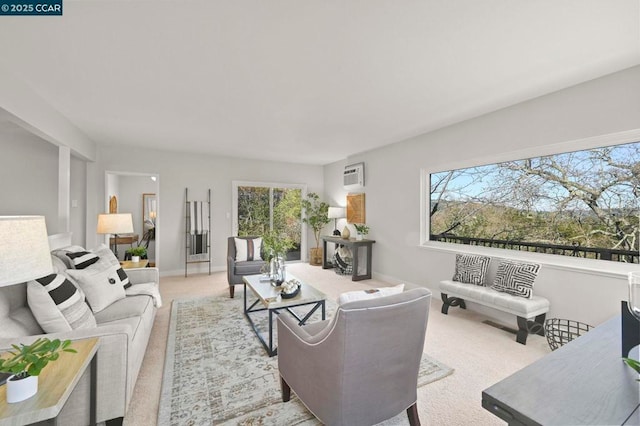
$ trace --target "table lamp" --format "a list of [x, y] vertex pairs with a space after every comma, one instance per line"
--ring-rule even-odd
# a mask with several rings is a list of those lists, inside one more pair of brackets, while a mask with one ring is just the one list
[[340, 232], [337, 228], [337, 219], [340, 218], [344, 218], [345, 216], [345, 208], [343, 207], [329, 207], [328, 210], [328, 218], [333, 218], [334, 220], [334, 228], [333, 235], [338, 236], [342, 235], [341, 234]]
[[50, 252], [45, 220], [44, 216], [0, 216], [0, 287], [16, 284], [43, 277], [52, 273], [53, 269]]
[[98, 214], [97, 234], [110, 234], [114, 235], [114, 254], [118, 259], [117, 242], [118, 234], [133, 233], [133, 222], [131, 213], [120, 213], [116, 214]]

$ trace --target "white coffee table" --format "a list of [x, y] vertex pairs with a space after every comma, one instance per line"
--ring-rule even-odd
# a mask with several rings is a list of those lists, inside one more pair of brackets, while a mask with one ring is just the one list
[[[301, 281], [287, 273], [287, 280], [295, 279], [302, 283], [299, 294], [292, 298], [286, 299], [280, 297], [280, 287], [274, 287], [269, 280], [262, 275], [251, 275], [243, 277], [244, 289], [244, 314], [251, 325], [254, 331], [270, 357], [277, 354], [277, 347], [274, 347], [273, 336], [273, 315], [279, 313], [279, 311], [284, 310], [292, 314], [298, 321], [301, 326], [320, 308], [322, 320], [326, 319], [326, 311], [325, 307], [326, 295], [308, 284]], [[266, 310], [268, 313], [268, 344], [261, 335], [250, 314]], [[290, 308], [309, 305], [310, 309], [305, 315], [301, 317]], [[248, 305], [248, 295], [247, 286], [257, 298], [249, 307]], [[261, 304], [261, 308], [256, 306]]]

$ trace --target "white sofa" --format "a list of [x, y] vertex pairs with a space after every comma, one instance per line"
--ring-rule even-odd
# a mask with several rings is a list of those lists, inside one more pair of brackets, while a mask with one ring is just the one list
[[[107, 425], [122, 424], [132, 396], [137, 377], [141, 367], [157, 310], [153, 296], [147, 295], [128, 296], [117, 301], [95, 314], [97, 327], [57, 333], [44, 333], [29, 307], [27, 299], [27, 283], [0, 288], [0, 353], [6, 350], [16, 343], [29, 343], [40, 337], [76, 340], [91, 337], [99, 337], [97, 376], [97, 401], [96, 414], [98, 422], [106, 421]], [[66, 425], [89, 425], [89, 399], [90, 373], [88, 369], [74, 390], [58, 418], [58, 423]], [[142, 283], [152, 283], [157, 287], [160, 281], [157, 268], [126, 269], [126, 273], [134, 287]], [[70, 235], [66, 233], [64, 237], [50, 238], [51, 250], [70, 244]], [[58, 262], [53, 264], [56, 273], [64, 273]]]

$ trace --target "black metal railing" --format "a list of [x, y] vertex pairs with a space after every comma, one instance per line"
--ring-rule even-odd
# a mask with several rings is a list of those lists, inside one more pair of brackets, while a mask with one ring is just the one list
[[562, 255], [569, 256], [629, 263], [640, 263], [640, 255], [638, 251], [621, 250], [613, 249], [586, 247], [574, 245], [559, 245], [503, 240], [480, 238], [463, 237], [448, 235], [435, 235], [431, 234], [429, 240], [460, 244], [507, 249], [531, 252]]

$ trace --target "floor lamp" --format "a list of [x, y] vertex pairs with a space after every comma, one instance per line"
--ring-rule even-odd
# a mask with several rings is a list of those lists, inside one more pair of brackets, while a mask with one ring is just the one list
[[118, 259], [118, 253], [117, 249], [118, 241], [118, 234], [122, 234], [133, 233], [133, 225], [131, 213], [124, 213], [120, 214], [98, 214], [97, 234], [110, 234], [114, 236], [114, 254]]
[[345, 208], [343, 207], [329, 207], [328, 210], [328, 218], [333, 218], [334, 220], [334, 228], [333, 235], [338, 236], [342, 235], [341, 234], [340, 232], [337, 228], [337, 219], [346, 217], [345, 216]]

